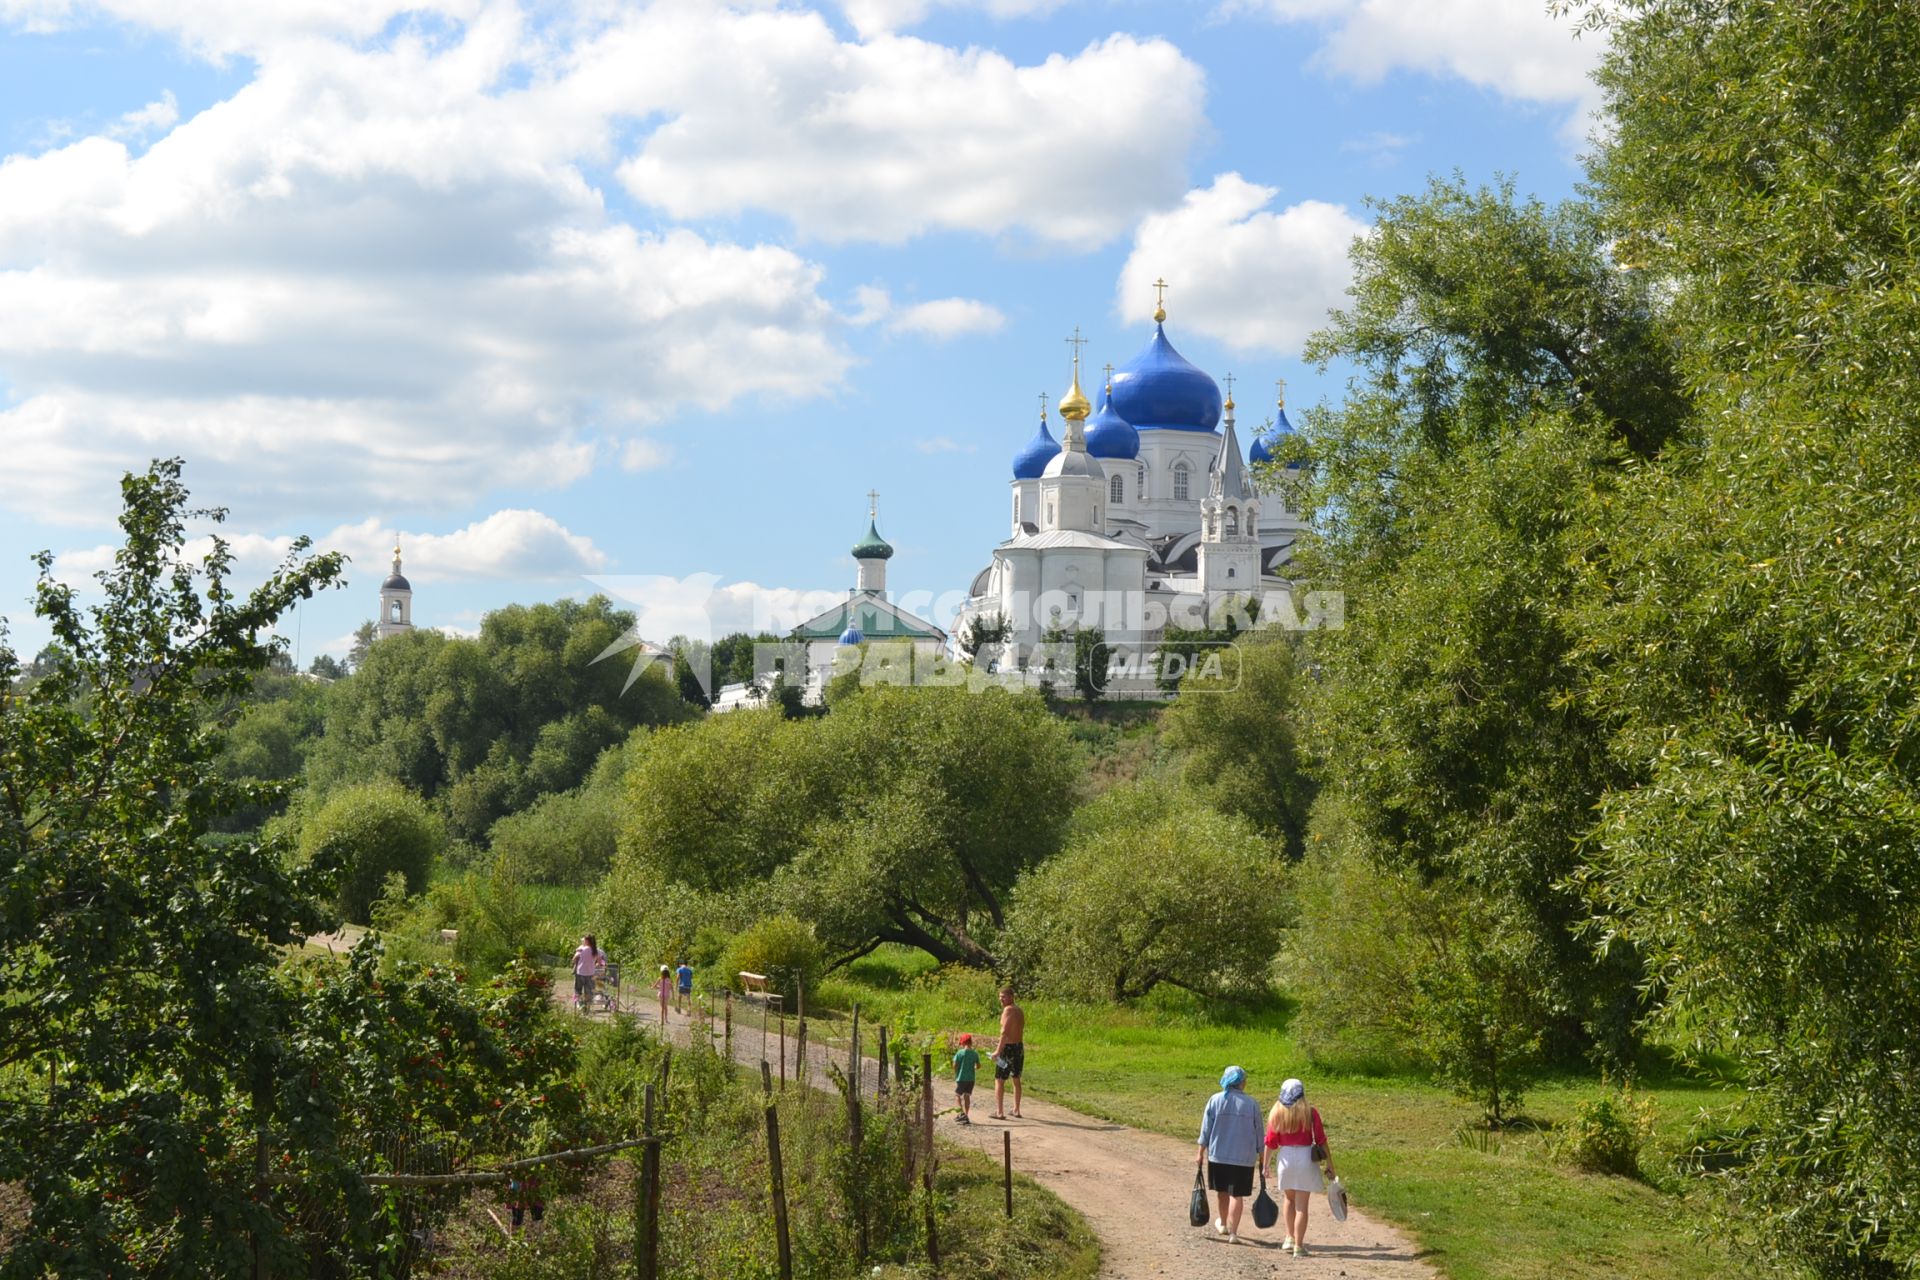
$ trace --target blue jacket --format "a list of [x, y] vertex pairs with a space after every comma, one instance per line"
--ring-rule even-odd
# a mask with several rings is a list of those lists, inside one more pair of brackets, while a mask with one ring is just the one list
[[1263, 1139], [1262, 1118], [1258, 1104], [1239, 1087], [1220, 1091], [1211, 1097], [1205, 1108], [1198, 1141], [1206, 1150], [1208, 1160], [1214, 1163], [1252, 1167], [1259, 1163]]

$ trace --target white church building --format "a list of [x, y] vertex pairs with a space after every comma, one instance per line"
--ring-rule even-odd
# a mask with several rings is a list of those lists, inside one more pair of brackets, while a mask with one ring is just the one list
[[1059, 442], [1050, 434], [1044, 404], [1038, 431], [1013, 457], [1008, 535], [973, 581], [953, 628], [958, 635], [975, 622], [1005, 622], [1005, 642], [1027, 648], [1055, 629], [1099, 628], [1109, 641], [1150, 649], [1169, 625], [1203, 627], [1221, 603], [1234, 598], [1257, 600], [1291, 588], [1283, 573], [1304, 523], [1278, 493], [1263, 492], [1249, 465], [1269, 462], [1273, 440], [1291, 430], [1282, 403], [1243, 458], [1231, 395], [1174, 349], [1164, 330], [1165, 308], [1156, 307], [1154, 332], [1144, 350], [1110, 373], [1097, 413], [1080, 388], [1077, 344], [1071, 385], [1056, 408], [1063, 425]]

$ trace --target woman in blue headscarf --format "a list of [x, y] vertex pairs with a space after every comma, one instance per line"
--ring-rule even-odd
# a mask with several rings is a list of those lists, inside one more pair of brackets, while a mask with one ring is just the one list
[[1220, 1079], [1220, 1090], [1209, 1099], [1204, 1112], [1198, 1140], [1197, 1162], [1205, 1164], [1208, 1187], [1215, 1193], [1217, 1208], [1214, 1230], [1233, 1244], [1238, 1242], [1238, 1226], [1248, 1197], [1252, 1195], [1255, 1167], [1263, 1155], [1260, 1107], [1245, 1094], [1246, 1072], [1238, 1065], [1228, 1067]]

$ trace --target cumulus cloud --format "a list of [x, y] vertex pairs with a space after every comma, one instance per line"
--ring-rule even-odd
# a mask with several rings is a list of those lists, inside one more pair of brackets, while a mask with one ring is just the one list
[[[354, 577], [385, 577], [396, 538], [402, 543], [406, 576], [414, 583], [565, 579], [604, 570], [609, 558], [587, 537], [573, 533], [547, 514], [531, 509], [505, 509], [448, 533], [398, 532], [374, 519], [341, 525], [314, 541], [313, 550], [342, 552], [350, 557]], [[253, 532], [222, 532], [235, 558], [235, 574], [246, 579], [262, 578], [290, 552], [294, 537]], [[112, 565], [116, 546], [102, 545], [62, 552], [56, 557], [54, 572], [58, 579], [75, 584]], [[213, 534], [201, 534], [186, 541], [185, 556], [196, 561], [212, 552]]]
[[[1165, 40], [1113, 35], [1070, 57], [1057, 54], [1026, 67], [990, 50], [953, 48], [907, 36], [885, 35], [860, 43], [843, 43], [818, 14], [790, 11], [723, 17], [697, 7], [659, 10], [594, 50], [609, 68], [582, 67], [582, 79], [619, 84], [632, 109], [661, 110], [669, 116], [618, 170], [631, 195], [678, 218], [702, 218], [756, 209], [777, 211], [809, 239], [899, 242], [930, 231], [1017, 233], [1085, 250], [1107, 242], [1183, 186], [1186, 155], [1203, 122], [1203, 72]], [[661, 69], [661, 80], [645, 84], [629, 69], [636, 58]]]
[[1230, 172], [1218, 176], [1210, 187], [1191, 191], [1177, 208], [1142, 220], [1116, 287], [1116, 311], [1129, 318], [1150, 312], [1154, 302], [1153, 280], [1163, 276], [1171, 282], [1167, 304], [1181, 326], [1201, 332], [1239, 349], [1295, 354], [1309, 334], [1324, 322], [1328, 309], [1341, 301], [1350, 278], [1348, 249], [1367, 228], [1342, 206], [1308, 200], [1277, 211], [1268, 208], [1278, 192]]
[[[641, 231], [607, 210], [594, 176], [613, 168], [637, 198], [675, 218], [768, 209], [811, 238], [895, 240], [944, 229], [1095, 246], [1183, 190], [1185, 153], [1201, 127], [1202, 73], [1167, 42], [1118, 36], [1032, 66], [898, 35], [848, 43], [818, 14], [765, 3], [587, 7], [532, 19], [502, 1], [0, 0], [0, 19], [37, 27], [110, 20], [166, 33], [208, 57], [247, 56], [252, 77], [228, 98], [182, 122], [166, 97], [89, 137], [0, 160], [0, 376], [11, 390], [0, 424], [17, 463], [0, 474], [0, 503], [49, 521], [103, 519], [117, 473], [168, 453], [188, 456], [199, 488], [245, 517], [465, 505], [497, 486], [566, 486], [602, 461], [658, 466], [670, 444], [637, 436], [690, 404], [717, 411], [738, 395], [805, 398], [834, 390], [853, 362], [839, 338], [849, 323], [822, 298], [823, 269], [794, 249], [662, 226]], [[899, 310], [896, 325], [931, 337], [986, 330], [997, 312], [953, 298]]]
[[[32, 447], [0, 479], [0, 501], [48, 520], [97, 520], [116, 474], [161, 453], [187, 455], [202, 487], [246, 516], [349, 507], [458, 505], [501, 484], [566, 485], [589, 470], [600, 446], [691, 402], [717, 409], [733, 394], [814, 395], [835, 385], [850, 362], [818, 290], [822, 269], [786, 248], [712, 241], [685, 229], [645, 233], [610, 218], [575, 163], [608, 127], [505, 86], [525, 37], [514, 14], [489, 14], [444, 43], [404, 39], [370, 50], [316, 40], [277, 50], [235, 95], [174, 128], [139, 156], [104, 135], [0, 162], [0, 369], [17, 398], [0, 412], [0, 437]], [[712, 376], [724, 352], [736, 375]]]
[[1518, 101], [1575, 106], [1569, 128], [1581, 126], [1599, 98], [1588, 76], [1606, 50], [1603, 33], [1575, 31], [1573, 19], [1551, 13], [1545, 0], [1294, 0], [1229, 0], [1222, 12], [1259, 14], [1283, 21], [1309, 21], [1326, 28], [1326, 40], [1316, 60], [1326, 68], [1368, 84], [1399, 68], [1452, 76]]
[[217, 58], [237, 53], [258, 53], [304, 37], [333, 37], [363, 40], [376, 35], [402, 14], [466, 19], [482, 9], [482, 0], [0, 0], [0, 18], [29, 30], [52, 30], [104, 19], [173, 36], [193, 50]]
[[855, 288], [853, 309], [846, 316], [847, 322], [857, 327], [866, 327], [882, 323], [889, 332], [911, 334], [941, 341], [965, 335], [995, 333], [1005, 326], [1006, 317], [998, 308], [981, 300], [957, 296], [898, 306], [885, 288], [867, 285]]
[[922, 22], [934, 9], [973, 11], [998, 19], [1009, 19], [1045, 15], [1063, 6], [1068, 0], [841, 0], [840, 7], [848, 19], [863, 36], [905, 29]]
[[1005, 315], [997, 308], [979, 300], [960, 297], [952, 297], [915, 304], [901, 309], [890, 319], [889, 326], [893, 330], [943, 340], [969, 334], [984, 334], [998, 332], [1005, 325]]

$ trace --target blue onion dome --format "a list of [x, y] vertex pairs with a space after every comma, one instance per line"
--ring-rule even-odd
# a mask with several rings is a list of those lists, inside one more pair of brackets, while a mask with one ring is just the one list
[[865, 559], [890, 559], [895, 550], [877, 533], [877, 521], [870, 521], [870, 528], [868, 534], [852, 548], [851, 554], [856, 560]]
[[1012, 466], [1013, 478], [1017, 480], [1037, 479], [1042, 475], [1049, 461], [1061, 451], [1061, 447], [1048, 432], [1044, 410], [1036, 434], [1014, 457]]
[[1086, 450], [1096, 457], [1112, 459], [1131, 460], [1138, 457], [1139, 439], [1137, 431], [1112, 408], [1112, 388], [1109, 384], [1098, 412], [1086, 423]]
[[1145, 349], [1113, 374], [1111, 399], [1114, 410], [1137, 430], [1170, 429], [1210, 432], [1216, 428], [1222, 413], [1222, 395], [1214, 379], [1182, 357], [1167, 340], [1163, 326], [1157, 323], [1155, 334]]
[[864, 639], [863, 634], [856, 625], [850, 623], [839, 637], [837, 643], [841, 646], [856, 646], [862, 643]]
[[1277, 442], [1280, 437], [1294, 433], [1294, 429], [1287, 417], [1283, 405], [1277, 407], [1275, 420], [1255, 440], [1250, 450], [1250, 461], [1255, 464], [1266, 464], [1273, 461], [1273, 453], [1269, 442]]

